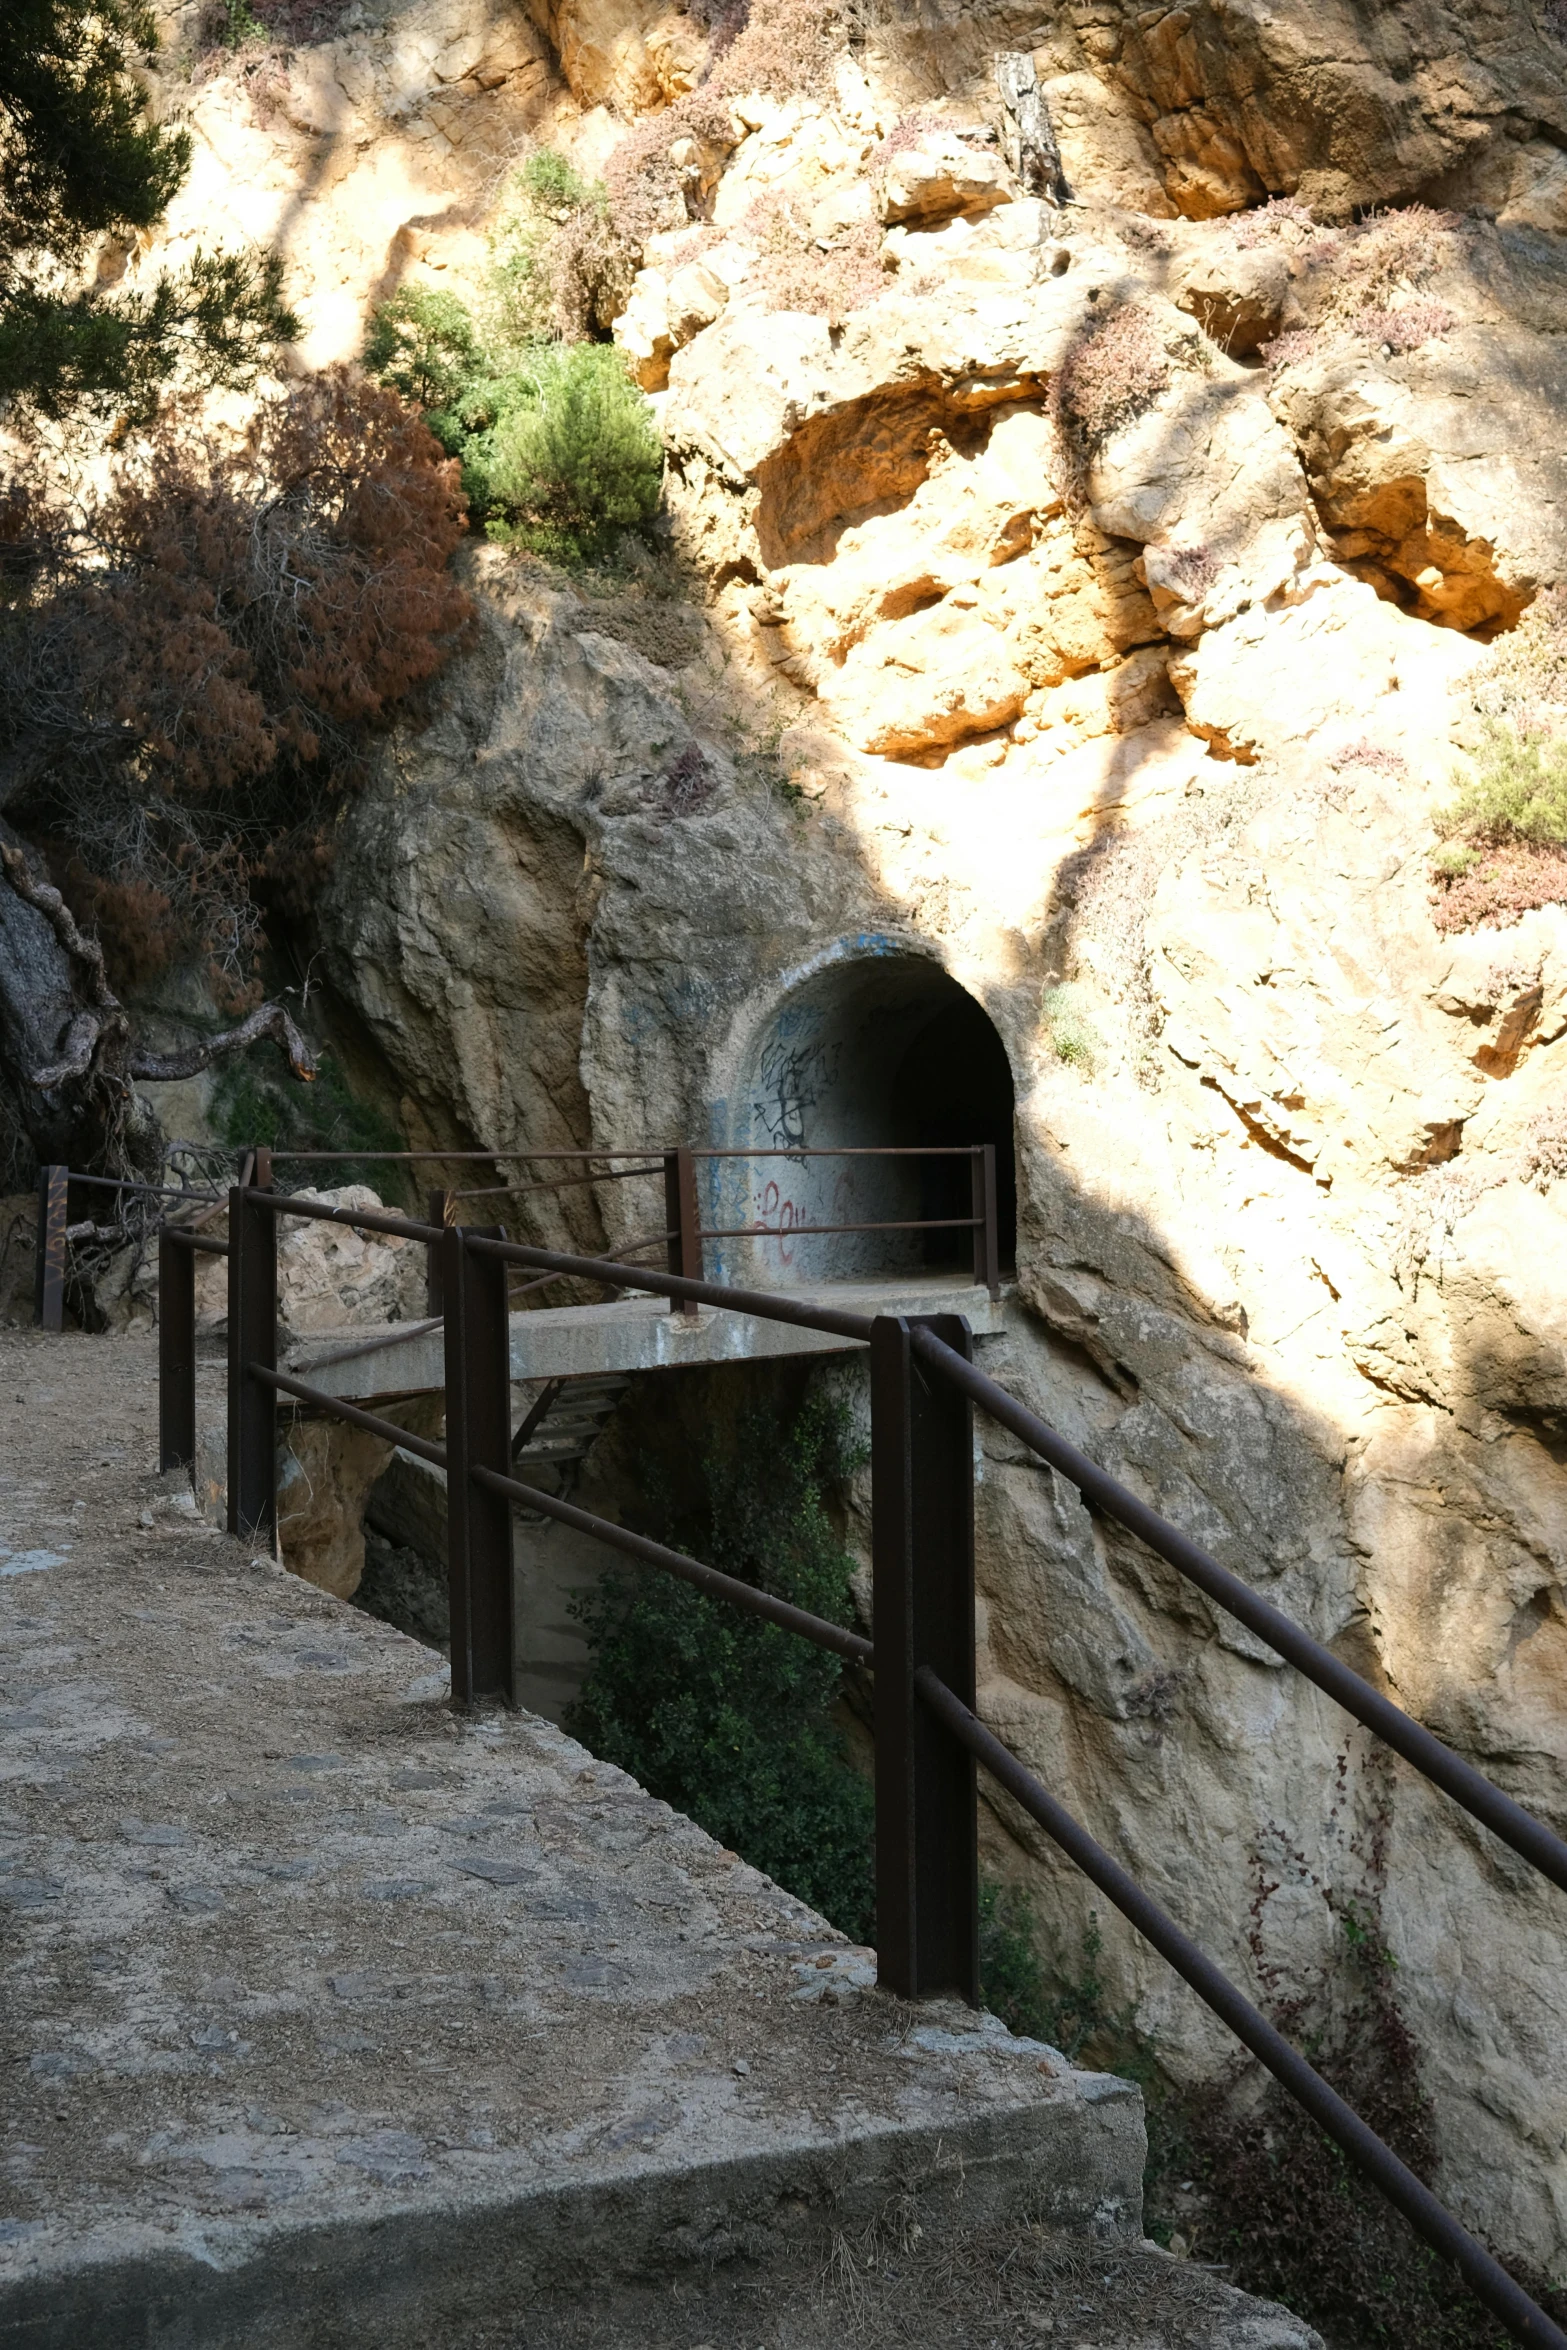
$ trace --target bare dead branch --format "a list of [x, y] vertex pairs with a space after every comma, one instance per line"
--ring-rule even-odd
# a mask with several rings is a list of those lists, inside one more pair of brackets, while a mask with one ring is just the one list
[[[67, 1083], [84, 1077], [88, 1074], [105, 1027], [105, 1021], [98, 1011], [88, 1010], [75, 1015], [67, 1030], [62, 1055], [56, 1062], [29, 1073], [29, 1082], [40, 1091], [53, 1091]], [[117, 1024], [123, 1030], [123, 1020]]]
[[164, 1055], [132, 1050], [128, 1065], [130, 1077], [153, 1081], [168, 1081], [187, 1078], [208, 1067], [215, 1060], [267, 1036], [275, 1038], [287, 1053], [294, 1076], [308, 1082], [317, 1074], [317, 1064], [295, 1024], [281, 1005], [270, 1003], [260, 1006], [235, 1029]]

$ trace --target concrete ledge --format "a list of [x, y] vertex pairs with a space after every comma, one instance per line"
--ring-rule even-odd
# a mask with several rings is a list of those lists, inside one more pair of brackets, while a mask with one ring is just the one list
[[[511, 1376], [517, 1381], [601, 1372], [630, 1372], [797, 1355], [855, 1351], [856, 1343], [828, 1333], [706, 1308], [693, 1316], [673, 1313], [663, 1298], [633, 1297], [615, 1302], [514, 1314], [510, 1317]], [[444, 1380], [443, 1335], [439, 1328], [403, 1336], [394, 1324], [375, 1335], [360, 1328], [296, 1339], [287, 1356], [287, 1367], [331, 1395], [360, 1398], [437, 1389]], [[865, 1314], [964, 1313], [978, 1336], [1002, 1330], [1004, 1306], [967, 1280], [937, 1277], [921, 1282], [837, 1283], [787, 1291], [792, 1299], [811, 1299], [837, 1310]]]
[[315, 2225], [201, 2228], [199, 2243], [168, 2243], [133, 2254], [90, 2243], [0, 2288], [0, 2342], [24, 2350], [120, 2350], [139, 2341], [174, 2350], [325, 2350], [372, 2341], [378, 2350], [425, 2350], [433, 2342], [458, 2342], [501, 2310], [525, 2311], [538, 2294], [603, 2297], [619, 2285], [652, 2282], [739, 2259], [749, 2267], [819, 2265], [828, 2230], [871, 2226], [894, 2200], [914, 2201], [924, 2238], [1039, 2219], [1091, 2231], [1101, 2250], [1136, 2242], [1135, 2212], [1125, 2190], [1142, 2165], [1141, 2097], [1128, 2084], [1103, 2082], [1096, 2100], [1068, 2092], [1055, 2104], [944, 2128], [893, 2126], [824, 2143], [810, 2134], [765, 2152], [682, 2166], [676, 2155], [592, 2182], [519, 2194], [390, 2200], [377, 2213]]

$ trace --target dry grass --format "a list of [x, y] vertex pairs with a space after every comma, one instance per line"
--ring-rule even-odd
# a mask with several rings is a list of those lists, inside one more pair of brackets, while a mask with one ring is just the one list
[[1271, 242], [1287, 245], [1299, 271], [1301, 299], [1313, 323], [1287, 332], [1264, 347], [1262, 355], [1275, 372], [1305, 363], [1336, 346], [1368, 345], [1395, 357], [1448, 334], [1457, 322], [1454, 312], [1419, 289], [1454, 256], [1459, 223], [1455, 215], [1419, 205], [1370, 215], [1349, 227], [1329, 229], [1316, 224], [1305, 205], [1282, 198], [1226, 224], [1233, 241], [1244, 250]]
[[1427, 299], [1417, 299], [1393, 308], [1371, 307], [1357, 313], [1347, 322], [1347, 331], [1359, 340], [1382, 348], [1386, 355], [1400, 355], [1448, 333], [1457, 322], [1455, 314], [1443, 304]]
[[[679, 227], [691, 215], [687, 181], [669, 159], [669, 147], [683, 136], [719, 153], [727, 153], [737, 141], [729, 100], [752, 91], [783, 100], [822, 89], [846, 37], [838, 0], [771, 0], [754, 19], [747, 8], [742, 29], [714, 49], [704, 82], [663, 111], [637, 122], [612, 152], [604, 175], [615, 232], [638, 254], [650, 234]], [[740, 22], [733, 13], [724, 22]]]
[[1557, 1105], [1541, 1113], [1531, 1124], [1520, 1155], [1521, 1179], [1543, 1190], [1555, 1182], [1567, 1180], [1567, 1106]]
[[1450, 836], [1433, 861], [1433, 920], [1445, 934], [1484, 924], [1510, 925], [1535, 907], [1567, 901], [1567, 590], [1553, 589], [1535, 599], [1516, 629], [1496, 639], [1475, 676], [1473, 702], [1484, 723], [1485, 739], [1474, 776], [1441, 820]]

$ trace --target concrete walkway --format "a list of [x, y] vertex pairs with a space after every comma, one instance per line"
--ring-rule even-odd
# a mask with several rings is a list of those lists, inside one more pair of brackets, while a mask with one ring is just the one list
[[[1141, 2098], [955, 2006], [908, 2010], [874, 1992], [870, 1957], [622, 1775], [531, 1715], [453, 1718], [438, 1657], [212, 1530], [152, 1476], [156, 1377], [151, 1340], [0, 1333], [0, 1663], [0, 1924], [5, 1936], [3, 2169], [0, 2173], [0, 2344], [33, 2350], [232, 2350], [615, 2343], [826, 2345], [853, 2319], [866, 2339], [1035, 2340], [1049, 2310], [1076, 2305], [1070, 2340], [1139, 2342], [1307, 2350], [1307, 2329], [1140, 2248]], [[998, 2334], [979, 2316], [1003, 2269], [1028, 2306]], [[920, 2334], [881, 2330], [913, 2288]], [[961, 2265], [1006, 2238], [980, 2288]]]

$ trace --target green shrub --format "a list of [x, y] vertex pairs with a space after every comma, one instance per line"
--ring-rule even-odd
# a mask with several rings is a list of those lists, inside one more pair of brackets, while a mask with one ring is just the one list
[[[859, 1941], [873, 1933], [873, 1793], [851, 1762], [833, 1714], [843, 1671], [837, 1660], [780, 1627], [752, 1618], [654, 1569], [616, 1573], [572, 1608], [587, 1632], [593, 1662], [568, 1726], [597, 1754], [614, 1762]], [[650, 1479], [663, 1539], [741, 1579], [841, 1624], [851, 1621], [850, 1563], [828, 1515], [827, 1495], [855, 1464], [844, 1412], [818, 1396], [807, 1401], [785, 1432], [761, 1409], [743, 1415], [732, 1448], [704, 1459], [702, 1503], [682, 1513]]]
[[623, 530], [646, 530], [657, 510], [662, 476], [662, 449], [650, 409], [630, 378], [622, 354], [608, 346], [580, 344], [540, 353], [531, 371], [534, 399], [503, 414], [491, 436], [490, 487], [492, 504], [514, 520], [514, 534], [537, 550], [569, 561], [602, 557]]
[[1082, 991], [1069, 983], [1048, 987], [1041, 995], [1041, 1013], [1052, 1049], [1059, 1060], [1090, 1075], [1102, 1048], [1102, 1041], [1089, 1016]]
[[1476, 773], [1442, 819], [1449, 830], [1492, 841], [1521, 840], [1543, 845], [1567, 845], [1567, 741], [1538, 731], [1519, 731], [1494, 719], [1487, 724]]
[[568, 563], [607, 559], [622, 531], [646, 531], [658, 509], [663, 453], [650, 407], [631, 380], [623, 356], [610, 345], [541, 343], [497, 349], [486, 345], [470, 313], [453, 295], [407, 288], [376, 308], [363, 349], [365, 369], [424, 407], [426, 423], [448, 455], [458, 458], [471, 515], [488, 518], [492, 534]]
[[421, 287], [406, 287], [375, 308], [361, 357], [365, 370], [429, 412], [449, 409], [473, 378], [483, 372], [484, 363], [472, 317], [455, 295]]

